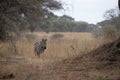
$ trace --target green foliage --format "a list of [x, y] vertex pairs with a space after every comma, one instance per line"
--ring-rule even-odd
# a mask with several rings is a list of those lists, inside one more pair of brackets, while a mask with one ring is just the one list
[[8, 34], [5, 24], [3, 20], [0, 20], [0, 40], [2, 41], [7, 40], [8, 36]]
[[[49, 16], [54, 15], [52, 11], [52, 10], [56, 10], [63, 9], [63, 7], [61, 3], [59, 1], [55, 0], [4, 0], [0, 1], [0, 3], [0, 40], [4, 40], [6, 37], [8, 31], [9, 33], [13, 32], [18, 34], [19, 33], [20, 35], [20, 31], [25, 31], [27, 28], [27, 30], [29, 29], [32, 33], [35, 29], [35, 28], [39, 26], [39, 24], [46, 19], [48, 19]], [[2, 21], [4, 21], [4, 25], [3, 22], [1, 22]], [[43, 25], [42, 27], [44, 27]], [[6, 29], [7, 28], [9, 29]]]
[[106, 20], [103, 21], [98, 23], [98, 25], [102, 26], [102, 33], [105, 38], [110, 39], [115, 39], [119, 37], [120, 37], [120, 17], [119, 10], [115, 8], [116, 9], [111, 9], [105, 12], [104, 16], [106, 17]]
[[4, 27], [2, 26], [0, 26], [0, 40], [3, 40], [1, 41], [6, 40], [7, 36], [7, 32], [6, 32]]
[[119, 33], [117, 31], [115, 27], [110, 25], [107, 25], [103, 27], [102, 30], [102, 36], [103, 34], [104, 38], [109, 39], [116, 39], [117, 38]]
[[59, 39], [65, 36], [63, 34], [55, 33], [57, 34], [53, 34], [51, 37], [51, 39]]
[[36, 31], [39, 30], [47, 31], [56, 32], [89, 32], [93, 30], [93, 27], [94, 25], [89, 24], [86, 22], [79, 21], [81, 22], [73, 21], [75, 20], [71, 17], [66, 15], [64, 15], [59, 17], [53, 16], [41, 24], [40, 25], [40, 26], [44, 26], [45, 27], [40, 27], [36, 29]]
[[94, 37], [100, 37], [101, 35], [101, 27], [99, 27], [96, 25], [90, 25], [92, 26], [92, 30], [91, 28], [92, 32], [93, 36], [94, 34]]
[[74, 21], [74, 18], [71, 17], [67, 15], [64, 15], [60, 17], [60, 19], [69, 20], [70, 21]]

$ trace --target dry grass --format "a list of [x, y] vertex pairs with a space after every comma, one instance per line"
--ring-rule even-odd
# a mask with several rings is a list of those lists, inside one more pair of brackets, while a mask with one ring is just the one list
[[27, 57], [33, 57], [34, 55], [33, 49], [33, 45], [35, 41], [40, 41], [42, 37], [43, 38], [47, 38], [48, 40], [47, 50], [46, 50], [44, 55], [41, 55], [43, 59], [43, 57], [50, 60], [53, 59], [61, 59], [70, 57], [75, 56], [79, 55], [77, 54], [82, 54], [90, 51], [94, 49], [100, 45], [102, 44], [102, 40], [95, 39], [91, 33], [58, 33], [64, 35], [64, 37], [60, 39], [51, 39], [51, 37], [53, 34], [57, 34], [55, 33], [48, 33], [50, 34], [42, 33], [33, 33], [37, 35], [38, 35], [37, 39], [30, 41], [30, 42], [26, 40], [22, 41], [17, 41], [17, 46], [20, 54], [26, 55], [24, 56]]
[[[44, 33], [32, 33], [38, 37], [34, 38], [36, 39], [28, 40], [24, 38], [17, 41], [16, 42], [16, 46], [18, 53], [16, 56], [16, 57], [21, 56], [24, 60], [23, 62], [24, 64], [19, 63], [14, 65], [3, 65], [17, 75], [17, 78], [15, 80], [23, 80], [27, 76], [25, 76], [26, 74], [29, 75], [29, 73], [33, 73], [33, 75], [38, 74], [37, 71], [32, 72], [32, 69], [36, 69], [35, 70], [43, 67], [48, 64], [52, 62], [59, 62], [59, 61], [67, 58], [71, 59], [69, 58], [75, 57], [79, 55], [85, 54], [96, 48], [105, 42], [101, 39], [95, 39], [91, 33], [62, 33], [62, 32], [58, 34], [60, 34], [64, 35], [64, 37], [59, 39], [51, 39], [51, 36], [57, 33], [48, 33], [50, 34]], [[35, 56], [33, 46], [34, 42], [39, 41], [43, 38], [47, 38], [48, 40], [47, 44], [47, 48], [44, 54], [40, 55], [40, 58], [39, 58]], [[11, 56], [13, 55], [11, 54], [15, 52], [13, 51], [12, 51], [11, 47], [12, 46], [7, 43], [0, 43], [0, 48], [1, 46], [0, 52], [0, 56], [2, 53], [2, 57]], [[20, 73], [18, 71], [24, 71]], [[24, 77], [20, 77], [22, 75], [24, 75]], [[24, 69], [21, 67], [24, 66]], [[15, 67], [14, 69], [11, 67]], [[39, 76], [40, 78], [40, 75], [36, 75]], [[35, 79], [32, 80], [36, 80], [36, 77]], [[18, 79], [19, 76], [20, 79]], [[26, 71], [28, 72], [23, 72]], [[43, 73], [38, 73], [41, 74]], [[29, 34], [31, 34], [30, 32]], [[2, 67], [1, 69], [3, 69]]]
[[[16, 41], [16, 46], [19, 54], [27, 58], [36, 58], [34, 54], [34, 50], [33, 46], [34, 42], [39, 41], [43, 38], [47, 38], [48, 40], [47, 44], [47, 49], [44, 53], [44, 54], [41, 55], [40, 59], [46, 58], [45, 59], [45, 60], [52, 61], [54, 61], [62, 59], [69, 58], [74, 56], [74, 57], [80, 54], [84, 54], [96, 48], [102, 44], [103, 42], [100, 38], [99, 40], [95, 38], [94, 38], [92, 34], [90, 33], [62, 33], [58, 33], [64, 35], [64, 37], [60, 39], [51, 39], [51, 36], [57, 33], [48, 33], [50, 34], [42, 33], [34, 33], [32, 34], [37, 35], [37, 38], [32, 40], [23, 39]], [[0, 44], [5, 46], [0, 50], [0, 53], [4, 53], [8, 54], [8, 53], [10, 54], [11, 53], [9, 47], [10, 49], [10, 45], [6, 43], [2, 43]]]

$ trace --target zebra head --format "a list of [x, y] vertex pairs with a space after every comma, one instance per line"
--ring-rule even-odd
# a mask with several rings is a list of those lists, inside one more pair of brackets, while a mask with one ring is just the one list
[[42, 39], [42, 41], [40, 43], [41, 49], [46, 49], [47, 43], [47, 39]]

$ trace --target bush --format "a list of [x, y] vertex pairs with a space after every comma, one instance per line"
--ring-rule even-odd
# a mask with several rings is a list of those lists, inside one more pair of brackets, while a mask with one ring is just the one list
[[8, 36], [9, 38], [8, 34], [5, 24], [5, 22], [0, 19], [0, 40], [3, 41], [7, 40]]
[[116, 39], [119, 35], [118, 36], [119, 33], [115, 27], [110, 25], [106, 25], [108, 26], [104, 26], [102, 29], [102, 36], [103, 34], [104, 38], [109, 39]]
[[32, 34], [26, 34], [25, 36], [28, 40], [32, 40], [36, 38], [36, 35]]
[[54, 34], [50, 37], [53, 39], [59, 39], [63, 37], [64, 37], [64, 35], [59, 33], [55, 34]]

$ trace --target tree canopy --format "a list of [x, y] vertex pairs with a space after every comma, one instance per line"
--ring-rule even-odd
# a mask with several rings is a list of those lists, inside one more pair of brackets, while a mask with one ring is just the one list
[[[6, 33], [8, 31], [6, 30], [13, 31], [21, 31], [22, 29], [26, 29], [23, 27], [30, 27], [32, 31], [33, 29], [34, 31], [34, 27], [40, 24], [41, 21], [49, 17], [49, 15], [53, 15], [52, 10], [56, 10], [63, 9], [63, 7], [61, 3], [62, 2], [59, 2], [55, 0], [0, 0], [0, 25], [3, 25], [0, 28], [2, 29], [0, 30], [5, 30]], [[5, 27], [6, 27], [6, 29], [2, 28]], [[3, 35], [1, 32], [0, 34]]]

